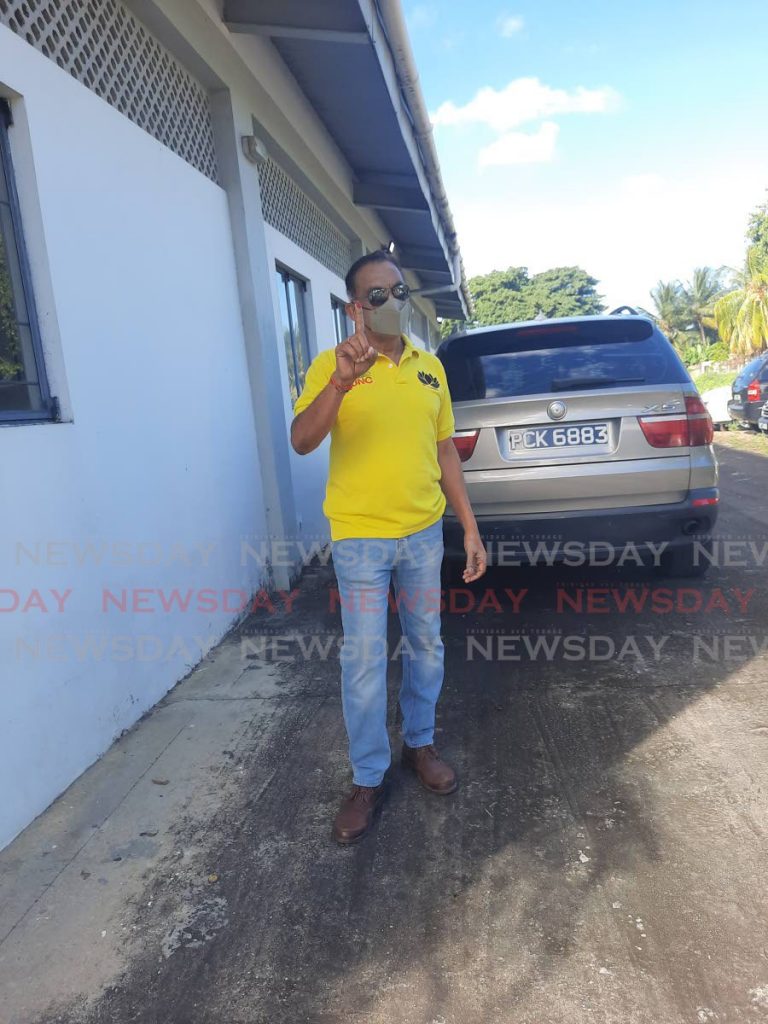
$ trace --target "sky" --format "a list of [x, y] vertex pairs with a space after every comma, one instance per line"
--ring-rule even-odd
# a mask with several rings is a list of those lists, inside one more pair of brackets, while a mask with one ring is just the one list
[[579, 265], [596, 278], [607, 305], [650, 306], [649, 290], [660, 280], [688, 280], [695, 266], [741, 266], [749, 213], [768, 198], [768, 5], [765, 1], [645, 0], [641, 3], [555, 0], [507, 5], [489, 0], [402, 0], [468, 277], [511, 266], [527, 266], [531, 274], [556, 266]]

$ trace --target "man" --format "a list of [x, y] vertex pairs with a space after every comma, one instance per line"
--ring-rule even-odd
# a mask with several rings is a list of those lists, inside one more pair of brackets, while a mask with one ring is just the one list
[[447, 498], [463, 527], [466, 554], [465, 583], [478, 579], [486, 570], [486, 555], [465, 488], [460, 461], [453, 442], [454, 422], [444, 368], [435, 356], [417, 348], [403, 332], [407, 319], [409, 290], [392, 255], [379, 250], [357, 260], [347, 273], [348, 315], [355, 323], [355, 333], [331, 350], [321, 352], [310, 365], [291, 428], [291, 444], [300, 455], [311, 452], [331, 433], [330, 462], [324, 511], [330, 521], [334, 567], [338, 581], [344, 639], [341, 652], [342, 702], [354, 782], [334, 821], [333, 836], [341, 845], [358, 841], [369, 829], [385, 795], [384, 776], [392, 761], [386, 723], [387, 614], [389, 586], [392, 580], [403, 636], [401, 649], [403, 677], [399, 697], [403, 720], [402, 764], [415, 771], [424, 787], [443, 796], [457, 789], [456, 772], [440, 758], [433, 744], [436, 704], [443, 681], [443, 646], [440, 637], [440, 569], [443, 555], [442, 518]]

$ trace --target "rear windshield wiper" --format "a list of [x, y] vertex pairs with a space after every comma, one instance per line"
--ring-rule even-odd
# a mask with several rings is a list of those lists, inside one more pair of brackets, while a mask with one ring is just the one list
[[628, 377], [624, 378], [602, 377], [582, 377], [580, 378], [559, 378], [553, 379], [551, 386], [553, 390], [572, 390], [584, 388], [611, 386], [622, 384], [641, 384], [645, 383], [645, 377]]

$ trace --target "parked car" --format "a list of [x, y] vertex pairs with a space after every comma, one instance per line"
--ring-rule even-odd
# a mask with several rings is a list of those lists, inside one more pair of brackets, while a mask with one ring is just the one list
[[[702, 575], [710, 565], [700, 551], [709, 544], [718, 509], [718, 468], [712, 445], [713, 421], [673, 346], [650, 319], [639, 315], [609, 315], [535, 321], [469, 330], [446, 339], [436, 351], [444, 366], [452, 397], [456, 424], [455, 443], [461, 459], [467, 488], [492, 564], [502, 564], [497, 540], [529, 541], [529, 551], [542, 537], [585, 545], [600, 540], [619, 549], [628, 544], [642, 548], [665, 541], [664, 567], [673, 575]], [[449, 510], [443, 522], [447, 556], [460, 557], [462, 546], [461, 528]]]
[[768, 433], [768, 402], [762, 407], [762, 409], [758, 421], [758, 426], [761, 431]]
[[715, 430], [732, 423], [728, 407], [732, 394], [732, 385], [726, 385], [708, 390], [700, 395], [712, 419]]
[[753, 359], [741, 370], [732, 385], [732, 398], [728, 405], [728, 409], [731, 419], [743, 426], [755, 429], [762, 409], [768, 398], [768, 352], [764, 352]]

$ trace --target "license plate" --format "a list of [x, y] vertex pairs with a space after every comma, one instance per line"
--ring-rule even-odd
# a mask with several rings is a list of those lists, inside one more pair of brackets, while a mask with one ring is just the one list
[[511, 450], [543, 450], [598, 445], [606, 445], [609, 441], [609, 429], [607, 423], [598, 423], [567, 426], [552, 426], [511, 429], [509, 433], [509, 445]]

